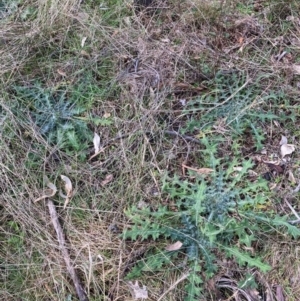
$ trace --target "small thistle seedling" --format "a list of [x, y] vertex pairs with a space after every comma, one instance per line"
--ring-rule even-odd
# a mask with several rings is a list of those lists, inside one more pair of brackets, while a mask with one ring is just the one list
[[19, 0], [0, 0], [0, 20], [5, 18], [9, 16], [17, 10], [18, 6], [19, 5], [21, 1]]
[[[202, 292], [202, 284], [206, 279], [211, 277], [219, 270], [216, 261], [216, 253], [235, 259], [241, 266], [255, 267], [264, 272], [270, 270], [270, 266], [262, 261], [258, 256], [254, 256], [244, 251], [244, 247], [252, 247], [253, 242], [257, 241], [259, 233], [276, 228], [284, 228], [289, 235], [297, 238], [300, 234], [300, 229], [287, 223], [285, 219], [267, 212], [259, 211], [268, 201], [268, 190], [267, 183], [261, 179], [250, 183], [247, 179], [247, 172], [252, 165], [251, 161], [245, 161], [241, 170], [237, 175], [233, 168], [238, 164], [235, 160], [227, 167], [215, 158], [215, 153], [211, 152], [210, 162], [215, 171], [210, 177], [205, 178], [198, 175], [193, 181], [182, 180], [177, 176], [164, 178], [163, 189], [175, 203], [175, 209], [167, 206], [160, 206], [156, 209], [150, 208], [139, 209], [134, 206], [126, 211], [133, 225], [124, 231], [124, 238], [135, 240], [139, 238], [156, 240], [169, 239], [173, 242], [181, 241], [182, 247], [178, 250], [173, 251], [159, 250], [151, 254], [132, 269], [126, 277], [131, 278], [140, 277], [142, 272], [153, 271], [158, 271], [171, 262], [182, 257], [182, 253], [186, 255], [186, 268], [190, 269], [186, 287], [186, 296], [185, 300], [190, 301], [198, 300]], [[204, 145], [208, 145], [207, 141], [202, 141]]]
[[184, 132], [192, 132], [195, 130], [204, 130], [209, 129], [218, 122], [222, 121], [226, 125], [232, 127], [237, 134], [242, 133], [247, 127], [254, 131], [255, 138], [258, 138], [258, 148], [261, 143], [261, 138], [258, 134], [256, 127], [257, 121], [262, 121], [278, 119], [278, 116], [268, 111], [263, 111], [257, 112], [257, 106], [261, 107], [274, 96], [269, 95], [262, 96], [262, 89], [259, 85], [260, 77], [253, 82], [242, 73], [238, 72], [234, 72], [230, 74], [222, 74], [221, 72], [216, 74], [215, 78], [207, 82], [210, 92], [197, 97], [193, 100], [189, 101], [186, 106], [186, 111], [187, 121], [185, 127], [181, 130]]
[[[34, 123], [35, 127], [39, 130], [40, 134], [46, 138], [48, 143], [55, 145], [70, 155], [79, 154], [84, 158], [83, 150], [87, 148], [88, 141], [91, 141], [92, 134], [82, 116], [83, 113], [87, 111], [86, 107], [78, 101], [76, 93], [69, 92], [65, 88], [54, 90], [43, 88], [38, 83], [31, 87], [21, 87], [19, 86], [14, 88], [17, 97], [20, 102], [20, 107], [16, 110], [16, 114], [19, 115], [22, 109], [26, 112], [30, 111], [30, 118]], [[24, 118], [23, 116], [23, 122], [29, 122]]]

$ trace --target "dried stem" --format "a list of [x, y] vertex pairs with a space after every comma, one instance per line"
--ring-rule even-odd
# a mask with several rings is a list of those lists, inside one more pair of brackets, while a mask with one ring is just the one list
[[189, 271], [188, 271], [185, 273], [170, 286], [157, 300], [158, 301], [162, 300], [167, 294], [175, 288], [176, 288], [176, 287], [179, 283], [183, 281], [190, 275]]
[[68, 251], [66, 247], [66, 242], [64, 236], [58, 217], [55, 206], [52, 200], [51, 199], [47, 199], [47, 204], [49, 209], [51, 220], [55, 229], [56, 232], [59, 245], [61, 251], [69, 273], [75, 287], [76, 292], [78, 297], [80, 301], [88, 301], [88, 298], [86, 294], [83, 289], [78, 276], [71, 262], [71, 260]]

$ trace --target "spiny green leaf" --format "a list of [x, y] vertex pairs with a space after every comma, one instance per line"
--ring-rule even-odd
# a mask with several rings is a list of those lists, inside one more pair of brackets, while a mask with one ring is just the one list
[[286, 227], [289, 234], [293, 236], [295, 239], [299, 237], [300, 235], [300, 230], [299, 228], [295, 226], [290, 224], [290, 223], [286, 221], [286, 218], [278, 217], [277, 215], [272, 221], [272, 223], [273, 225], [282, 226]]
[[161, 252], [148, 256], [146, 261], [145, 262], [142, 270], [145, 271], [150, 271], [152, 272], [157, 271], [161, 269], [163, 265], [172, 263], [171, 262], [171, 258], [172, 254], [169, 252]]
[[300, 229], [294, 225], [291, 225], [288, 221], [287, 223], [286, 217], [275, 216], [271, 217], [264, 216], [261, 214], [259, 214], [247, 213], [247, 216], [251, 217], [259, 221], [264, 222], [266, 226], [270, 225], [276, 227], [283, 227], [287, 229], [288, 234], [290, 234], [294, 238], [298, 238], [300, 235]]
[[126, 279], [134, 279], [139, 278], [142, 274], [144, 272], [155, 272], [161, 270], [163, 266], [171, 263], [171, 259], [173, 255], [169, 252], [159, 252], [153, 255], [151, 251], [147, 254], [147, 258], [142, 260], [132, 268], [132, 270], [126, 275]]
[[89, 119], [91, 120], [91, 122], [97, 126], [101, 125], [102, 126], [108, 126], [114, 123], [113, 122], [111, 119], [97, 117], [93, 117]]
[[196, 261], [194, 266], [190, 269], [190, 273], [187, 279], [188, 283], [185, 287], [187, 294], [187, 295], [184, 300], [186, 301], [190, 301], [199, 300], [200, 294], [201, 296], [203, 280], [200, 275], [201, 275], [200, 272], [201, 270], [198, 261]]
[[233, 256], [237, 261], [240, 265], [248, 264], [251, 267], [258, 267], [261, 271], [266, 272], [270, 270], [271, 268], [272, 267], [267, 264], [263, 263], [259, 258], [260, 257], [252, 257], [248, 254], [244, 252], [242, 252], [238, 249], [234, 247], [223, 247], [225, 246], [221, 247], [226, 251], [228, 257], [229, 256]]
[[238, 287], [242, 289], [256, 289], [258, 288], [258, 284], [256, 283], [255, 278], [253, 274], [246, 273], [246, 274], [242, 280], [238, 282]]

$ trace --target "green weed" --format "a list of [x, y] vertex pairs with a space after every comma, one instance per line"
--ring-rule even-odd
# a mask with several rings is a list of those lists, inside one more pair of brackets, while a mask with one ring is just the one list
[[21, 2], [21, 0], [0, 0], [0, 20], [6, 18], [12, 14], [17, 10], [18, 6]]
[[166, 206], [159, 206], [155, 208], [148, 207], [140, 209], [134, 206], [127, 210], [126, 214], [130, 219], [132, 225], [125, 230], [123, 238], [135, 240], [139, 238], [143, 240], [150, 239], [154, 240], [169, 239], [173, 242], [179, 241], [183, 244], [179, 250], [169, 251], [160, 250], [139, 263], [126, 277], [133, 278], [139, 277], [145, 271], [158, 271], [185, 254], [187, 261], [185, 268], [189, 268], [189, 274], [185, 300], [198, 300], [199, 296], [203, 294], [202, 287], [203, 282], [217, 273], [218, 267], [216, 260], [216, 254], [222, 254], [226, 257], [234, 258], [239, 265], [257, 268], [266, 273], [271, 267], [258, 257], [244, 251], [244, 247], [251, 248], [254, 242], [258, 241], [261, 232], [269, 232], [274, 228], [295, 238], [300, 235], [300, 230], [296, 227], [289, 224], [286, 219], [269, 212], [259, 210], [268, 203], [269, 190], [265, 181], [261, 179], [251, 183], [247, 180], [247, 172], [252, 166], [251, 160], [243, 162], [241, 171], [234, 173], [234, 168], [239, 163], [235, 160], [229, 164], [221, 161], [215, 157], [216, 147], [210, 147], [207, 140], [202, 143], [207, 146], [207, 152], [210, 156], [207, 162], [211, 162], [210, 166], [216, 171], [209, 177], [196, 176], [193, 181], [183, 180], [176, 176], [164, 178], [163, 189], [174, 203], [173, 208]]
[[[224, 119], [224, 124], [231, 125], [237, 132], [245, 126], [245, 122], [248, 121], [248, 125], [250, 124], [248, 116], [251, 116], [255, 111], [255, 118], [259, 117], [264, 120], [269, 119], [273, 119], [278, 117], [270, 113], [262, 113], [257, 115], [257, 109], [258, 97], [261, 90], [257, 84], [251, 82], [251, 81], [245, 74], [238, 72], [234, 72], [227, 74], [220, 72], [208, 83], [210, 92], [194, 99], [187, 104], [186, 109], [186, 114], [192, 113], [190, 118], [186, 124], [184, 131], [192, 131], [196, 128], [205, 130], [210, 127], [219, 120]], [[267, 99], [260, 99], [259, 103], [265, 102]]]
[[89, 129], [88, 124], [101, 125], [108, 125], [112, 122], [107, 119], [102, 119], [96, 116], [89, 116], [88, 112], [94, 101], [95, 94], [100, 93], [92, 87], [81, 85], [74, 87], [45, 88], [40, 84], [37, 83], [30, 87], [22, 86], [14, 86], [15, 97], [18, 102], [14, 111], [23, 123], [33, 127], [38, 133], [44, 137], [49, 144], [55, 146], [59, 149], [65, 151], [66, 154], [79, 156], [79, 158], [84, 159], [86, 155], [85, 151], [92, 140], [92, 131]]

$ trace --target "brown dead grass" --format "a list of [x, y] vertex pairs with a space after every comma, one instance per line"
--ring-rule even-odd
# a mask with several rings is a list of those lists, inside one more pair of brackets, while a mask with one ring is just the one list
[[[182, 4], [175, 1], [160, 2], [151, 13], [130, 11], [130, 4], [125, 4], [131, 15], [120, 15], [121, 20], [117, 27], [107, 26], [102, 19], [102, 12], [85, 6], [79, 6], [77, 1], [25, 1], [23, 6], [32, 5], [37, 8], [37, 18], [22, 23], [18, 12], [0, 28], [0, 81], [4, 90], [13, 82], [26, 82], [38, 77], [50, 87], [64, 81], [74, 82], [87, 70], [97, 71], [107, 57], [113, 62], [111, 83], [119, 86], [120, 94], [112, 94], [92, 109], [94, 114], [110, 113], [116, 122], [112, 128], [98, 128], [107, 146], [104, 151], [95, 161], [80, 163], [60, 152], [55, 152], [58, 159], [31, 170], [26, 167], [27, 158], [31, 152], [39, 153], [44, 162], [49, 161], [49, 156], [54, 150], [33, 128], [21, 126], [13, 114], [5, 121], [5, 131], [1, 131], [0, 158], [1, 176], [0, 181], [1, 231], [5, 238], [23, 234], [22, 249], [11, 251], [9, 243], [1, 248], [1, 266], [9, 267], [22, 277], [17, 284], [17, 276], [11, 279], [8, 272], [0, 277], [7, 289], [1, 291], [3, 300], [15, 300], [19, 297], [40, 300], [63, 300], [74, 291], [65, 267], [44, 201], [34, 205], [32, 201], [41, 195], [43, 174], [48, 174], [56, 183], [60, 174], [68, 174], [76, 186], [76, 194], [66, 211], [62, 210], [63, 200], [56, 199], [57, 209], [60, 214], [74, 264], [91, 299], [104, 300], [104, 294], [112, 300], [129, 300], [130, 294], [124, 278], [125, 272], [152, 247], [152, 243], [124, 242], [120, 237], [121, 231], [129, 224], [123, 213], [128, 206], [143, 201], [152, 205], [165, 201], [160, 194], [160, 177], [167, 170], [180, 172], [181, 164], [190, 156], [193, 163], [198, 151], [194, 145], [191, 151], [187, 143], [178, 138], [167, 138], [163, 130], [180, 128], [181, 112], [180, 99], [188, 100], [202, 93], [205, 88], [205, 80], [212, 77], [217, 70], [244, 69], [254, 78], [262, 71], [270, 77], [265, 83], [266, 89], [277, 86], [284, 79], [284, 85], [297, 85], [298, 80], [290, 71], [289, 66], [299, 60], [299, 23], [295, 12], [292, 30], [282, 40], [272, 29], [264, 15], [271, 12], [284, 24], [281, 10], [267, 5], [258, 12], [256, 18], [235, 10], [236, 1], [186, 1]], [[297, 282], [297, 247], [295, 243], [285, 243], [283, 246], [271, 241], [267, 248], [267, 259], [275, 268], [266, 278], [270, 286], [279, 284], [285, 287], [285, 294], [294, 296], [288, 300], [300, 300]], [[152, 300], [156, 300], [183, 275], [173, 266], [175, 272], [167, 271], [149, 275], [146, 283]], [[179, 282], [163, 300], [183, 300], [184, 284]], [[277, 63], [275, 58], [287, 45], [291, 45], [292, 57], [287, 56]], [[3, 92], [0, 102], [9, 113], [9, 96]], [[82, 37], [87, 37], [88, 47], [81, 51], [73, 45], [80, 45]], [[99, 184], [110, 173], [115, 179], [104, 187]], [[8, 226], [8, 221], [14, 221], [19, 227], [19, 232]], [[60, 49], [54, 60], [51, 55], [55, 49]], [[34, 148], [38, 143], [43, 151]], [[62, 70], [67, 76], [59, 74], [58, 70]], [[99, 83], [104, 79], [98, 74]], [[121, 135], [125, 137], [111, 141]], [[63, 55], [69, 51], [72, 55]]]
[[[63, 1], [41, 1], [25, 1], [23, 5], [18, 10], [14, 15], [9, 17], [10, 20], [6, 22], [2, 20], [3, 26], [1, 26], [0, 34], [1, 46], [0, 51], [1, 57], [0, 61], [2, 67], [0, 73], [2, 82], [6, 84], [8, 80], [19, 76], [19, 73], [27, 62], [37, 55], [37, 50], [48, 46], [53, 38], [53, 35], [59, 31], [64, 31], [64, 34], [67, 34], [74, 20], [74, 16], [71, 14], [76, 14], [79, 8], [78, 1], [73, 0]], [[37, 16], [34, 20], [22, 21], [21, 16], [22, 10], [26, 7], [30, 7], [35, 8]]]

